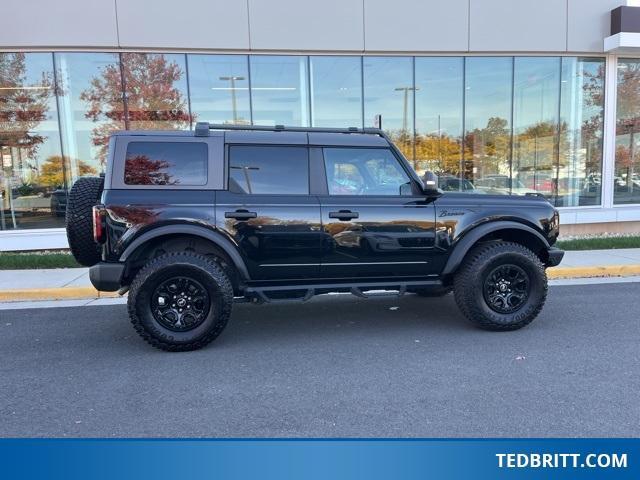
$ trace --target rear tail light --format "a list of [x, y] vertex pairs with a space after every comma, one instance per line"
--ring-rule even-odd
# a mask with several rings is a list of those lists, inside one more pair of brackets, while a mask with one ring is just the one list
[[95, 242], [100, 243], [104, 243], [106, 239], [105, 230], [106, 230], [105, 225], [106, 210], [102, 205], [98, 205], [93, 207], [93, 235]]

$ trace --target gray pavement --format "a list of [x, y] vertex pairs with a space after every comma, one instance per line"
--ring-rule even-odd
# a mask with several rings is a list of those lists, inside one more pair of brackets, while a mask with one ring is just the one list
[[305, 303], [258, 306], [237, 304], [230, 325], [215, 343], [197, 352], [170, 354], [153, 349], [140, 340], [128, 323], [125, 305], [9, 310], [0, 310], [0, 436], [357, 436], [438, 436], [640, 436], [640, 373], [638, 305], [640, 282], [551, 287], [544, 313], [529, 327], [516, 332], [492, 333], [475, 330], [458, 314], [451, 296], [429, 300], [414, 296], [363, 300], [348, 296], [322, 296]]

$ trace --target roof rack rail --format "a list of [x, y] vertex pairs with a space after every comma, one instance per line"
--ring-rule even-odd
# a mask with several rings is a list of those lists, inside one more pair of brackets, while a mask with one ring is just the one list
[[320, 133], [366, 134], [374, 134], [386, 137], [382, 130], [375, 128], [360, 128], [356, 127], [340, 128], [308, 127], [290, 127], [282, 125], [267, 126], [259, 125], [218, 124], [211, 124], [207, 122], [197, 122], [195, 128], [195, 136], [209, 136], [210, 130], [233, 130], [256, 131], [269, 131], [276, 132], [280, 131], [295, 132]]

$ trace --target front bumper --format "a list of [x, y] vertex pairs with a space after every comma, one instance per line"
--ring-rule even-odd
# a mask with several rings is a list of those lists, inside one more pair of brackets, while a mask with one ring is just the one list
[[548, 251], [548, 260], [546, 264], [547, 267], [552, 267], [556, 266], [560, 264], [564, 256], [565, 252], [560, 249], [555, 247], [551, 247]]
[[89, 276], [90, 280], [94, 287], [99, 291], [118, 291], [121, 287], [121, 281], [125, 267], [124, 263], [113, 263], [101, 262], [89, 268]]

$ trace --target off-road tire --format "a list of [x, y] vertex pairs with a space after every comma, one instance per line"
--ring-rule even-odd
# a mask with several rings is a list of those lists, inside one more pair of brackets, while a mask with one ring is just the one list
[[103, 189], [104, 179], [100, 177], [81, 177], [75, 182], [70, 191], [68, 197], [65, 223], [69, 247], [76, 261], [84, 266], [93, 266], [101, 260], [101, 246], [94, 241], [93, 234], [93, 220], [92, 207], [98, 203]]
[[[192, 252], [185, 251], [167, 253], [151, 260], [137, 273], [130, 287], [128, 298], [128, 310], [131, 322], [138, 333], [145, 341], [154, 347], [167, 351], [188, 351], [202, 348], [217, 338], [226, 326], [230, 317], [233, 303], [233, 289], [228, 277], [221, 266], [212, 258]], [[206, 320], [191, 330], [176, 332], [165, 327], [155, 318], [152, 309], [152, 296], [159, 283], [173, 276], [188, 277], [197, 281], [207, 290], [211, 303]]]
[[[547, 293], [547, 279], [544, 267], [539, 258], [530, 250], [519, 244], [511, 242], [492, 242], [475, 247], [468, 253], [454, 278], [454, 296], [459, 309], [470, 322], [483, 329], [493, 331], [508, 331], [520, 329], [533, 321], [540, 312], [544, 305]], [[518, 310], [511, 313], [500, 313], [491, 308], [485, 299], [484, 290], [484, 283], [491, 271], [501, 265], [515, 265], [523, 270], [529, 278], [528, 296]]]

